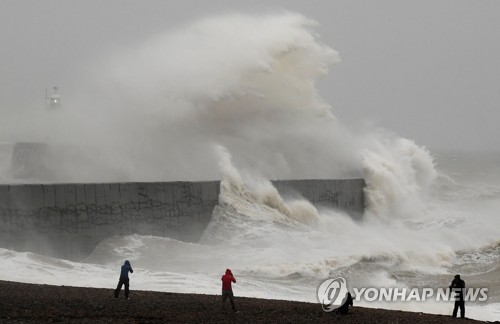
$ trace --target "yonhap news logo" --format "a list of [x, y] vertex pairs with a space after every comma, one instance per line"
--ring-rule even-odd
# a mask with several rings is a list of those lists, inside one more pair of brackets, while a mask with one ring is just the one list
[[342, 277], [331, 279], [327, 279], [321, 283], [317, 290], [317, 295], [318, 299], [321, 304], [324, 311], [326, 312], [330, 312], [341, 306], [346, 295], [348, 291], [346, 279]]
[[[393, 301], [402, 302], [424, 302], [428, 300], [433, 300], [437, 302], [442, 302], [462, 300], [472, 302], [483, 302], [487, 300], [488, 288], [439, 288], [423, 287], [417, 288], [395, 287], [360, 287], [352, 287], [353, 294], [352, 298], [356, 301], [373, 302], [378, 302], [382, 301], [389, 302]], [[346, 278], [341, 277], [325, 280], [317, 287], [317, 297], [325, 312], [330, 312], [340, 307], [346, 302], [348, 293]]]

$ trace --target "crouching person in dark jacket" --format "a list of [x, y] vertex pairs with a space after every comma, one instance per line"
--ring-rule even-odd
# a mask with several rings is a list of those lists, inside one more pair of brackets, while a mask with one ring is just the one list
[[342, 301], [342, 305], [337, 309], [337, 312], [344, 315], [347, 314], [348, 314], [349, 308], [349, 306], [353, 307], [353, 299], [350, 293], [348, 292], [347, 291], [346, 295]]
[[116, 289], [114, 293], [116, 299], [117, 297], [118, 299], [122, 285], [125, 285], [125, 298], [128, 299], [129, 297], [129, 281], [128, 272], [133, 273], [133, 270], [128, 260], [126, 260], [124, 264], [123, 266], [122, 264], [121, 271], [119, 281]]

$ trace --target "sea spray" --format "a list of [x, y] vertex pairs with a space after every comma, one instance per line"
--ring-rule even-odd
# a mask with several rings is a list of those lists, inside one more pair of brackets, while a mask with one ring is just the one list
[[[83, 76], [75, 98], [68, 98], [63, 110], [47, 119], [47, 123], [10, 127], [13, 134], [26, 141], [44, 139], [52, 148], [48, 165], [53, 173], [53, 180], [64, 182], [194, 180], [211, 180], [219, 177], [217, 163], [211, 152], [212, 143], [218, 143], [228, 148], [238, 165], [257, 170], [269, 179], [288, 178], [332, 178], [361, 175], [360, 166], [348, 131], [344, 131], [334, 116], [330, 106], [321, 99], [316, 86], [319, 80], [338, 59], [338, 53], [323, 44], [313, 30], [315, 23], [300, 14], [287, 14], [256, 16], [235, 14], [211, 17], [156, 36], [116, 53], [97, 65], [93, 75]], [[38, 119], [25, 116], [23, 125]], [[30, 134], [21, 134], [21, 129], [30, 129]], [[33, 116], [42, 114], [38, 110]]]
[[[260, 239], [266, 230], [269, 238], [273, 237], [272, 233], [275, 223], [288, 228], [301, 228], [300, 223], [314, 223], [318, 216], [318, 212], [314, 206], [305, 200], [301, 201], [295, 201], [290, 204], [286, 203], [269, 181], [256, 176], [252, 177], [250, 173], [243, 175], [233, 166], [229, 152], [223, 146], [214, 146], [219, 158], [219, 165], [222, 175], [220, 190], [219, 205], [215, 208], [212, 218], [200, 242], [228, 242], [234, 239], [244, 241], [253, 238]], [[257, 228], [262, 229], [257, 232]]]
[[412, 141], [400, 138], [386, 138], [374, 143], [372, 138], [372, 145], [363, 149], [363, 164], [364, 178], [367, 184], [365, 191], [366, 197], [367, 215], [374, 216], [388, 220], [411, 218], [419, 218], [425, 212], [426, 202], [426, 195], [437, 176], [432, 157], [427, 150], [418, 146]]

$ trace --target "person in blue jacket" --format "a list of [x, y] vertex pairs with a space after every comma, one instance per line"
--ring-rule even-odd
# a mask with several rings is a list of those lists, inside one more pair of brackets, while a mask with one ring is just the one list
[[125, 284], [125, 298], [128, 299], [129, 293], [129, 281], [128, 272], [133, 273], [133, 270], [128, 260], [126, 260], [122, 266], [119, 281], [117, 287], [114, 293], [116, 299], [118, 297], [123, 284], [124, 286]]

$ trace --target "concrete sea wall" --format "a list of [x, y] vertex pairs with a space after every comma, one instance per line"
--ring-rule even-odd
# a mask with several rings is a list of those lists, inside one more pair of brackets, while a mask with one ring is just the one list
[[[28, 184], [0, 185], [0, 247], [21, 251], [30, 251], [52, 256], [76, 260], [84, 258], [90, 254], [99, 242], [112, 236], [136, 234], [169, 237], [185, 241], [197, 242], [211, 219], [213, 209], [217, 205], [220, 188], [219, 181], [204, 182], [119, 183], [85, 184]], [[352, 217], [360, 218], [364, 210], [363, 179], [351, 179], [347, 180], [293, 180], [272, 182], [285, 198], [303, 196], [318, 207], [335, 208], [348, 212]]]

